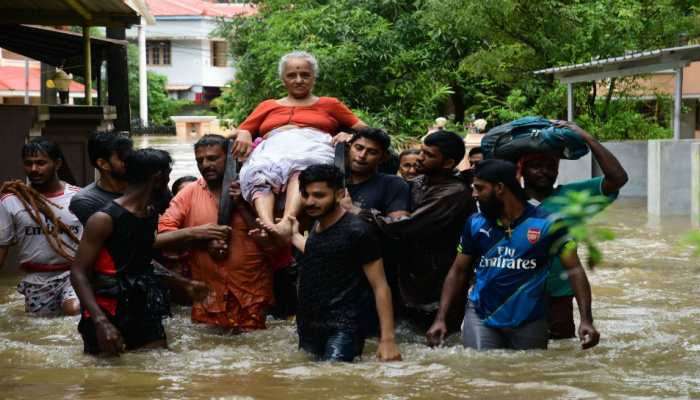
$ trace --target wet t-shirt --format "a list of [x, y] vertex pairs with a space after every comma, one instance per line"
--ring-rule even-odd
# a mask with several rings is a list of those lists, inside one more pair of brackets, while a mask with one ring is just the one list
[[[10, 246], [16, 243], [19, 248], [19, 262], [24, 269], [34, 272], [39, 271], [64, 271], [70, 268], [71, 261], [58, 254], [51, 246], [41, 227], [34, 220], [19, 198], [12, 194], [3, 194], [0, 198], [0, 246]], [[68, 205], [72, 198], [80, 191], [79, 187], [64, 183], [64, 189], [57, 193], [44, 194], [45, 199], [56, 217], [62, 222], [80, 239], [83, 228], [76, 217], [68, 209]], [[77, 248], [77, 243], [73, 243], [67, 234], [63, 233], [59, 236], [62, 241], [68, 245], [63, 248], [72, 256]], [[57, 228], [51, 224], [46, 216], [42, 214], [42, 218], [50, 232]]]
[[401, 178], [397, 176], [378, 173], [366, 181], [358, 184], [348, 184], [348, 189], [354, 205], [362, 209], [376, 209], [383, 215], [397, 211], [409, 211], [410, 195], [409, 185]]
[[379, 245], [369, 226], [357, 216], [347, 213], [332, 226], [321, 232], [312, 231], [306, 243], [305, 251], [299, 262], [299, 286], [298, 291], [299, 299], [297, 321], [300, 327], [307, 326], [322, 325], [352, 331], [362, 331], [364, 328], [361, 316], [372, 301], [372, 294], [362, 266], [381, 257]]
[[90, 216], [105, 207], [111, 204], [111, 202], [121, 196], [122, 194], [107, 191], [101, 188], [95, 183], [91, 183], [74, 196], [73, 197], [70, 202], [70, 211], [77, 217], [81, 224], [85, 225]]

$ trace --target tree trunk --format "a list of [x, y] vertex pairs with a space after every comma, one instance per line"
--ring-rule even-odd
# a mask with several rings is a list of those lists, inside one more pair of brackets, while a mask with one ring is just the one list
[[453, 83], [452, 86], [454, 92], [451, 96], [454, 108], [455, 122], [461, 124], [464, 122], [465, 112], [464, 91], [462, 87], [455, 83]]
[[608, 116], [609, 108], [611, 101], [615, 88], [616, 82], [616, 78], [611, 78], [607, 93], [603, 110], [601, 117], [601, 121], [606, 121]]

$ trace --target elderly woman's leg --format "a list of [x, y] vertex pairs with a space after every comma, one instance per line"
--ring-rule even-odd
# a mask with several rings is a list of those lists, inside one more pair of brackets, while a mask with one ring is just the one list
[[258, 192], [253, 195], [253, 201], [254, 207], [258, 215], [258, 217], [264, 225], [269, 227], [274, 226], [274, 212], [275, 196], [273, 192], [269, 191], [267, 192]]

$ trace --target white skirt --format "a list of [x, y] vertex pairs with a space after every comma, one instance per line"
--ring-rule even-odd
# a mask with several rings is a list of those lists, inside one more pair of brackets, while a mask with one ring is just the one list
[[265, 139], [255, 147], [249, 158], [243, 165], [240, 172], [240, 179], [243, 198], [250, 203], [255, 193], [278, 192], [283, 191], [290, 176], [314, 164], [332, 164], [334, 160], [334, 149], [332, 143], [332, 137], [328, 134], [314, 128], [290, 128], [292, 129], [272, 130]]

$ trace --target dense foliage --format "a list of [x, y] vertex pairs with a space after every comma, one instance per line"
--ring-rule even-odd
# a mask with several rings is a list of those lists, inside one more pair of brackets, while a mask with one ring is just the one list
[[[487, 119], [490, 126], [525, 114], [537, 114], [560, 118], [565, 116], [565, 89], [550, 77], [533, 75], [534, 70], [619, 55], [631, 50], [641, 50], [678, 45], [682, 35], [694, 38], [698, 29], [695, 2], [691, 0], [398, 0], [264, 0], [258, 2], [259, 14], [222, 23], [220, 34], [227, 36], [239, 72], [218, 103], [219, 113], [239, 123], [262, 99], [284, 96], [284, 91], [277, 76], [277, 60], [286, 52], [299, 48], [313, 52], [319, 58], [321, 73], [315, 92], [320, 95], [339, 97], [373, 124], [383, 126], [396, 135], [419, 136], [437, 115], [450, 115], [458, 125], [474, 117]], [[655, 112], [643, 109], [650, 105], [625, 97], [628, 86], [614, 80], [578, 85], [576, 93], [578, 121], [601, 138], [642, 138], [668, 135], [668, 98], [654, 103]], [[606, 96], [597, 96], [600, 87], [606, 87]]]

